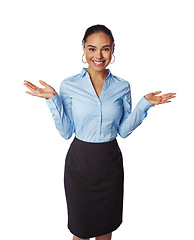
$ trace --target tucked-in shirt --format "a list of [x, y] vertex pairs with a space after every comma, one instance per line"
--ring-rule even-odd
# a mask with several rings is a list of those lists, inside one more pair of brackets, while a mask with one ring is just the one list
[[113, 75], [109, 69], [107, 69], [108, 75], [104, 83], [100, 96], [98, 97], [86, 68], [83, 68], [81, 73], [63, 80], [60, 86], [60, 92], [50, 99], [46, 99], [46, 102], [51, 112], [57, 129], [63, 138], [67, 140], [75, 133], [76, 138], [88, 142], [106, 142], [114, 140], [118, 134], [123, 138], [125, 138], [131, 134], [141, 123], [146, 116], [149, 108], [154, 106], [143, 97], [141, 99], [132, 112], [132, 102], [130, 85], [128, 81]]

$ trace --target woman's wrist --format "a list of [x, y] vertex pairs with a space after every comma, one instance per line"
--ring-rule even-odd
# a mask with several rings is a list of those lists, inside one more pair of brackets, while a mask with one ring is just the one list
[[58, 92], [54, 92], [50, 94], [51, 95], [46, 98], [47, 99], [49, 99], [54, 97], [57, 93]]

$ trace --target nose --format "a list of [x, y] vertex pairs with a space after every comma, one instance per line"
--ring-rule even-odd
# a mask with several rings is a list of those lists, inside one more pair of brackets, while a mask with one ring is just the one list
[[99, 59], [103, 58], [102, 51], [100, 49], [98, 52], [97, 50], [96, 57], [98, 59]]

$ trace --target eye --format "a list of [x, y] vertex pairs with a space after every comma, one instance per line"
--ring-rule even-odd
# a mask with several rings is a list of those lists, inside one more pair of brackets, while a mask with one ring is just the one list
[[110, 49], [108, 48], [104, 48], [103, 51], [110, 51]]
[[93, 48], [89, 48], [89, 51], [95, 51], [95, 49]]

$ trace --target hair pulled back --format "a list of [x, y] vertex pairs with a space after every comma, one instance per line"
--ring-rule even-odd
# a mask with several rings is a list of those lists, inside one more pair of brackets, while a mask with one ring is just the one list
[[107, 27], [103, 25], [97, 24], [98, 25], [94, 25], [88, 28], [85, 33], [84, 37], [82, 41], [84, 43], [84, 47], [85, 47], [85, 43], [88, 37], [93, 34], [95, 33], [99, 33], [101, 32], [109, 36], [112, 43], [112, 44], [114, 43], [114, 39], [111, 31]]

